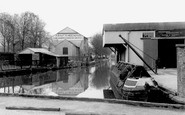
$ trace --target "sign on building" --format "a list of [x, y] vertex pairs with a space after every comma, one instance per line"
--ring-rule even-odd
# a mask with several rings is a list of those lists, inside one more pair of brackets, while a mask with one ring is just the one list
[[153, 38], [154, 36], [154, 32], [145, 32], [142, 34], [142, 38]]
[[166, 38], [164, 37], [169, 38], [185, 38], [185, 30], [157, 30], [155, 33], [156, 38]]
[[58, 34], [54, 37], [57, 37], [59, 39], [83, 39], [83, 36], [79, 34]]

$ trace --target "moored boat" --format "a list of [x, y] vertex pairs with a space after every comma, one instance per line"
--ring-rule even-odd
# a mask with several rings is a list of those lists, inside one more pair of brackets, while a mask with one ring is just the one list
[[[132, 64], [123, 62], [118, 62], [116, 65], [112, 66], [112, 74], [110, 80], [110, 85], [114, 94], [115, 98], [120, 99], [124, 99], [140, 101], [158, 102], [163, 103], [178, 103], [171, 100], [170, 93], [165, 91], [164, 89], [159, 86], [158, 86], [157, 82], [153, 79], [143, 66], [137, 65]], [[147, 67], [149, 69], [155, 74], [157, 74], [157, 65], [155, 68], [155, 72], [153, 69], [143, 58], [132, 46], [129, 42], [120, 35], [119, 36], [132, 51], [140, 58]], [[156, 59], [155, 62], [157, 61]]]
[[150, 91], [155, 89], [155, 87], [157, 87], [156, 83], [148, 73], [143, 66], [135, 65], [122, 62], [117, 63], [119, 64], [113, 66], [112, 69], [112, 74], [110, 80], [110, 85], [116, 98], [119, 99], [133, 100], [140, 101], [147, 101]]

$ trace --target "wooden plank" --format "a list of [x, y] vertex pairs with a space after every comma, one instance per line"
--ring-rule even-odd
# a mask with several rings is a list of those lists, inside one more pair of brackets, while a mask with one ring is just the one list
[[23, 107], [19, 106], [8, 106], [10, 107], [6, 107], [6, 109], [13, 110], [34, 110], [47, 111], [60, 111], [60, 108], [45, 108], [33, 107], [29, 107], [21, 106]]

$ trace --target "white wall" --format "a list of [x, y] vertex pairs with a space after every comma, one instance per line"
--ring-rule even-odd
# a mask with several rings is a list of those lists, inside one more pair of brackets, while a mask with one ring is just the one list
[[126, 31], [122, 32], [124, 31], [112, 31], [114, 32], [109, 31], [108, 32], [104, 32], [103, 37], [103, 46], [106, 44], [111, 44], [124, 43], [124, 41], [118, 36], [121, 34], [123, 38], [127, 39], [128, 37], [128, 32]]
[[[77, 54], [75, 46], [68, 41], [66, 40], [56, 46], [55, 49], [55, 53], [59, 55], [66, 56], [77, 56], [76, 52]], [[63, 47], [67, 47], [68, 49], [68, 55], [63, 55]]]
[[[139, 52], [139, 49], [142, 50], [143, 52], [143, 40], [139, 39], [142, 38], [142, 33], [144, 32], [140, 31], [132, 31], [134, 32], [130, 32], [128, 40], [132, 45], [133, 43], [132, 47], [143, 57], [143, 54], [140, 50]], [[129, 51], [129, 59], [128, 59], [130, 63], [141, 65], [143, 65], [143, 63], [141, 59], [131, 50], [131, 49], [130, 47], [128, 53]], [[136, 48], [140, 48], [138, 49]], [[137, 47], [134, 47], [135, 46]]]
[[[121, 34], [123, 38], [124, 38], [132, 44], [134, 45], [133, 47], [143, 58], [144, 56], [143, 52], [139, 51], [141, 50], [144, 51], [144, 42], [141, 38], [143, 37], [143, 33], [146, 32], [152, 32], [150, 31], [129, 31], [131, 32], [127, 31], [107, 31], [105, 32], [104, 30], [103, 39], [103, 47], [106, 44], [117, 44], [124, 43], [122, 39], [118, 36]], [[125, 56], [125, 58], [126, 62], [127, 62], [139, 65], [144, 65], [144, 64], [140, 58], [128, 47], [127, 46], [126, 52], [121, 56]], [[134, 47], [135, 46], [137, 47]]]

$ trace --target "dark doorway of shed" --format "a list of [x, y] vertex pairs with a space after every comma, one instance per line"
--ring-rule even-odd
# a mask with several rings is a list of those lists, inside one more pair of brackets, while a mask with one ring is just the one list
[[158, 40], [158, 57], [159, 61], [158, 66], [160, 68], [175, 68], [177, 67], [177, 63], [176, 44], [184, 44], [184, 39], [162, 39]]

